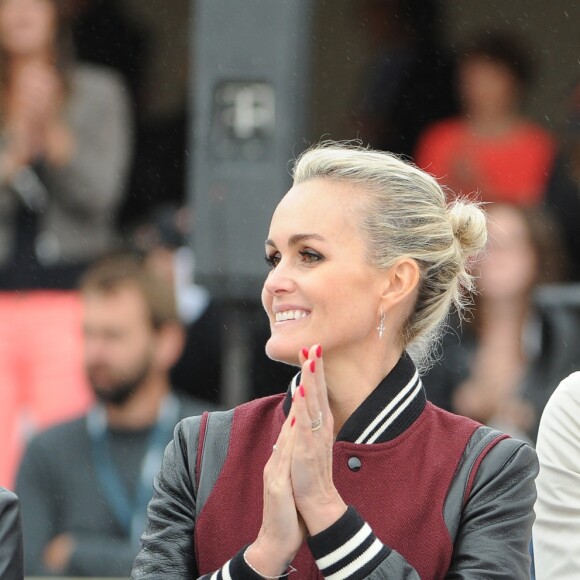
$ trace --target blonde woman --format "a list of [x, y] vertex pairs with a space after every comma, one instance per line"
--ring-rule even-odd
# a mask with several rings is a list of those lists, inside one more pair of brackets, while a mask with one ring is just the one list
[[149, 507], [149, 522], [133, 572], [133, 578], [276, 578], [294, 574], [294, 578], [526, 578], [529, 573], [529, 548], [535, 496], [536, 456], [531, 447], [466, 418], [450, 414], [428, 403], [418, 370], [428, 361], [430, 347], [452, 306], [461, 309], [472, 284], [465, 263], [486, 244], [486, 218], [477, 206], [460, 200], [450, 205], [433, 177], [389, 154], [330, 143], [308, 150], [294, 166], [294, 184], [275, 210], [264, 247], [270, 270], [261, 297], [272, 331], [265, 350], [271, 358], [300, 367], [286, 394], [255, 400], [229, 411], [185, 420], [176, 429], [174, 442], [168, 447]]

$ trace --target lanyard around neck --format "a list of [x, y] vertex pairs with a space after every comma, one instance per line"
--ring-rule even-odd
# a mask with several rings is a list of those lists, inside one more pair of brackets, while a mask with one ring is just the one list
[[179, 418], [179, 403], [175, 395], [169, 393], [162, 402], [157, 419], [148, 437], [145, 454], [141, 463], [141, 469], [136, 491], [133, 500], [123, 482], [113, 459], [110, 447], [111, 444], [105, 409], [99, 403], [87, 415], [87, 427], [91, 445], [96, 473], [106, 501], [119, 525], [134, 544], [138, 545], [140, 536], [144, 529], [146, 517], [146, 508], [153, 491], [152, 485], [153, 479], [160, 467], [166, 445], [171, 439], [174, 428]]

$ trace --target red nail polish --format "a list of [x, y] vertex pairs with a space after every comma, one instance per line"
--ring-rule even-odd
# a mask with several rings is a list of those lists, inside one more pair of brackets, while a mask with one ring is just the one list
[[308, 359], [309, 354], [309, 350], [307, 348], [303, 347], [301, 352], [302, 352], [303, 357], [306, 359]]
[[321, 358], [322, 354], [322, 348], [319, 344], [316, 350], [316, 354], [317, 358]]
[[294, 416], [291, 421], [291, 427], [293, 427], [296, 421], [296, 419]]
[[315, 371], [315, 360], [312, 360], [310, 363], [310, 370], [313, 374]]
[[299, 391], [302, 397], [305, 397], [305, 390], [303, 386], [301, 384], [299, 387]]

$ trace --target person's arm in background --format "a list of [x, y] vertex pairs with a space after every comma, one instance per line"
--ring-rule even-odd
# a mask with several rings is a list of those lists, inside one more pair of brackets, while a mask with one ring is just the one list
[[540, 423], [537, 442], [537, 451], [540, 463], [540, 473], [537, 480], [538, 497], [535, 508], [537, 517], [533, 531], [534, 560], [537, 580], [544, 580], [556, 578], [560, 580], [577, 579], [580, 574], [580, 373], [574, 373], [561, 382], [546, 405]]
[[0, 580], [21, 580], [23, 577], [23, 558], [22, 535], [20, 513], [20, 505], [18, 497], [13, 493], [0, 487]]
[[121, 79], [113, 72], [81, 67], [76, 74], [66, 116], [53, 123], [47, 134], [44, 172], [49, 191], [71, 210], [89, 217], [106, 219], [120, 202], [126, 180], [131, 159], [133, 136], [132, 118], [133, 114], [127, 90]]
[[43, 565], [42, 558], [44, 549], [58, 528], [58, 507], [52, 495], [52, 484], [50, 476], [50, 466], [46, 464], [48, 460], [47, 456], [37, 438], [33, 438], [28, 447], [21, 462], [17, 478], [16, 491], [22, 506], [22, 523], [24, 539], [24, 558], [25, 574], [30, 575], [44, 575], [48, 573]]
[[0, 184], [9, 183], [17, 172], [24, 167], [34, 162], [43, 149], [44, 129], [47, 120], [56, 116], [56, 112], [60, 109], [63, 88], [61, 79], [54, 67], [47, 64], [34, 63], [21, 66], [11, 80], [9, 87], [5, 87], [2, 105], [3, 110], [2, 129], [0, 139]]
[[[28, 105], [36, 102], [38, 95], [38, 85], [29, 86], [27, 82], [18, 82], [18, 87], [10, 107], [5, 107], [0, 135], [0, 213], [10, 220], [14, 209], [18, 204], [11, 190], [15, 176], [30, 164], [34, 156], [35, 117]], [[25, 77], [30, 76], [25, 69], [20, 75]]]
[[137, 550], [129, 540], [121, 540], [93, 533], [75, 534], [76, 535], [64, 534], [52, 540], [45, 550], [44, 557], [46, 564], [51, 563], [51, 570], [63, 575], [88, 577], [97, 576], [111, 576], [126, 577], [130, 572]]

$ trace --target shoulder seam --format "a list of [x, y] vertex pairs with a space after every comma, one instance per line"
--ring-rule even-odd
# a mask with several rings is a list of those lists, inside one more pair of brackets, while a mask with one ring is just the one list
[[493, 431], [485, 437], [491, 436], [487, 442], [479, 451], [472, 461], [464, 489], [464, 492], [462, 506], [464, 506], [468, 500], [477, 474], [482, 461], [486, 457], [490, 450], [503, 440], [509, 438], [509, 436], [498, 431]]

